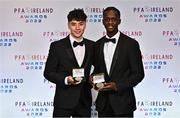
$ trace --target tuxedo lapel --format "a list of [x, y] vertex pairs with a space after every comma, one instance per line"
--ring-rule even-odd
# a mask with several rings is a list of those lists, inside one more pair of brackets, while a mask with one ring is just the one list
[[87, 61], [90, 57], [90, 49], [89, 51], [90, 48], [86, 39], [83, 39], [85, 43], [85, 53], [83, 61], [81, 67], [83, 67], [87, 66], [88, 61]]
[[[122, 51], [125, 44], [124, 43], [124, 39], [123, 38], [124, 36], [121, 32], [121, 37], [120, 35], [119, 39], [117, 43], [117, 46], [116, 46], [113, 58], [112, 63], [110, 69], [110, 71], [109, 75], [110, 77], [116, 65], [117, 61], [120, 61], [122, 59], [118, 56], [121, 55], [123, 56], [123, 53], [120, 51]], [[117, 65], [120, 66], [122, 65]]]
[[[102, 63], [104, 65], [104, 69], [107, 75], [108, 75], [106, 66], [105, 62], [104, 53], [104, 47], [105, 41], [105, 37], [103, 37], [103, 41], [100, 45], [100, 55], [99, 55], [101, 59], [99, 60], [103, 60]], [[98, 56], [98, 55], [97, 54], [97, 56]]]
[[71, 61], [75, 64], [73, 65], [79, 66], [77, 61], [73, 50], [70, 42], [69, 36], [68, 35], [66, 42], [65, 47], [66, 45], [66, 49], [65, 49], [67, 53], [71, 60], [72, 59], [74, 61]]

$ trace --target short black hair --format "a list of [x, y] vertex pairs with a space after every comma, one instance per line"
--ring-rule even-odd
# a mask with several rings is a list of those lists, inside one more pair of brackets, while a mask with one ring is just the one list
[[117, 14], [119, 17], [120, 19], [120, 12], [117, 8], [113, 7], [108, 7], [104, 9], [103, 12], [103, 18], [105, 16], [105, 12], [112, 10], [117, 12]]
[[68, 21], [69, 22], [73, 20], [80, 21], [86, 21], [87, 15], [85, 14], [83, 9], [75, 9], [71, 11], [70, 11], [67, 17]]

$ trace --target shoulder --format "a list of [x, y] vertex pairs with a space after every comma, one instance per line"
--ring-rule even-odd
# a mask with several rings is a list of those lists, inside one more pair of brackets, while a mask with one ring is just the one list
[[90, 44], [96, 43], [94, 41], [86, 38], [84, 38], [84, 41], [87, 43], [92, 43]]
[[85, 44], [87, 44], [89, 46], [93, 46], [95, 42], [89, 39], [85, 38], [84, 39]]
[[126, 35], [121, 32], [120, 36], [120, 40], [124, 40], [124, 42], [128, 43], [130, 45], [139, 45], [137, 40], [134, 38], [130, 37]]
[[62, 46], [68, 41], [68, 37], [64, 37], [66, 38], [63, 38], [59, 40], [55, 41], [50, 44], [52, 46], [56, 46], [54, 47], [58, 46], [58, 47]]
[[102, 37], [95, 42], [96, 45], [103, 43], [103, 41], [105, 37], [104, 35], [103, 37]]

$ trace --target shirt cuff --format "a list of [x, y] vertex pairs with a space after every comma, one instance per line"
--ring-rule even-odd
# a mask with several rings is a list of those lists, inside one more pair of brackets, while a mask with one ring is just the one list
[[65, 77], [65, 81], [64, 81], [66, 86], [67, 84], [68, 86], [68, 80], [67, 82], [68, 78], [69, 77]]

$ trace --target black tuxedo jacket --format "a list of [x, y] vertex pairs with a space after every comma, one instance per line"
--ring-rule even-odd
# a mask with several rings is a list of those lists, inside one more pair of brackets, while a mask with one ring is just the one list
[[142, 61], [142, 57], [138, 42], [135, 40], [127, 36], [122, 33], [120, 33], [120, 37], [117, 43], [111, 66], [109, 76], [107, 73], [104, 57], [104, 46], [105, 40], [104, 42], [105, 37], [103, 37], [95, 43], [95, 50], [96, 48], [95, 55], [95, 68], [94, 73], [104, 73], [105, 75], [105, 81], [108, 82], [112, 81], [116, 83], [118, 91], [113, 91], [99, 92], [96, 101], [96, 106], [98, 111], [103, 111], [103, 109], [108, 99], [114, 111], [117, 115], [120, 114], [124, 114], [132, 112], [136, 109], [135, 97], [133, 87], [134, 87], [143, 79], [144, 75], [144, 71]]
[[61, 108], [70, 109], [76, 106], [79, 100], [81, 100], [85, 103], [87, 107], [90, 107], [92, 103], [91, 88], [91, 86], [88, 81], [92, 63], [93, 59], [93, 48], [94, 42], [84, 38], [85, 46], [85, 55], [81, 68], [84, 68], [85, 76], [86, 81], [85, 81], [80, 84], [75, 86], [65, 85], [65, 77], [72, 75], [72, 69], [75, 68], [80, 68], [74, 54], [70, 41], [69, 36], [67, 36], [67, 37], [58, 41], [51, 43], [49, 52], [44, 72], [44, 77], [51, 82], [55, 83], [56, 84], [56, 88], [54, 100], [54, 107], [57, 108]]

